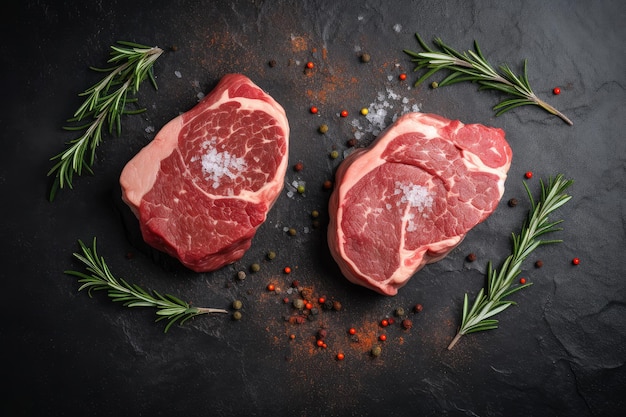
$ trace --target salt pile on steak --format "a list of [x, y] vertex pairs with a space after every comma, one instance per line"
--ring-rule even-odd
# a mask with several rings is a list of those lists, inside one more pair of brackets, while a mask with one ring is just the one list
[[288, 161], [289, 126], [284, 110], [276, 101], [243, 75], [230, 74], [223, 77], [213, 91], [189, 111], [173, 119], [160, 130], [152, 142], [140, 151], [123, 169], [120, 179], [123, 200], [138, 218], [143, 239], [150, 245], [178, 259], [187, 267], [198, 272], [212, 271], [240, 259], [250, 246], [253, 237], [282, 190]]
[[468, 231], [488, 217], [496, 208], [504, 192], [504, 185], [512, 157], [512, 152], [501, 129], [449, 120], [436, 115], [419, 113], [410, 113], [401, 117], [378, 137], [369, 147], [356, 150], [343, 161], [336, 173], [336, 185], [329, 202], [330, 222], [328, 232], [328, 242], [332, 255], [348, 280], [386, 295], [395, 295], [422, 266], [443, 258], [462, 241]]

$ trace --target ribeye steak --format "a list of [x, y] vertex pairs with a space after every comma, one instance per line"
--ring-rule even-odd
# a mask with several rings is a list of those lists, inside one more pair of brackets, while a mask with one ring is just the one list
[[328, 232], [328, 241], [331, 252], [342, 272], [348, 280], [387, 295], [394, 295], [424, 265], [441, 259], [460, 243], [468, 231], [488, 217], [496, 208], [504, 192], [504, 183], [513, 155], [502, 130], [477, 124], [466, 124], [430, 114], [410, 113], [401, 117], [375, 140], [369, 147], [356, 150], [341, 163], [336, 174], [335, 188], [329, 202], [330, 222]]
[[238, 74], [228, 74], [222, 78], [216, 87], [192, 109], [168, 122], [150, 143], [137, 154], [123, 169], [120, 179], [123, 199], [138, 218], [143, 238], [149, 245], [178, 259], [187, 267], [198, 272], [212, 271], [240, 259], [250, 246], [253, 237], [282, 190], [288, 159], [289, 125], [283, 108], [271, 97], [245, 76]]

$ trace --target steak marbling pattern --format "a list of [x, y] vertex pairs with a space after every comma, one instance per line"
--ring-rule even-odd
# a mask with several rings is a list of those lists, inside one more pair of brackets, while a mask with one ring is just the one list
[[488, 217], [496, 208], [504, 192], [504, 185], [512, 157], [512, 152], [501, 129], [453, 121], [433, 114], [411, 113], [401, 117], [375, 140], [369, 147], [356, 150], [341, 163], [336, 174], [336, 185], [329, 202], [330, 221], [328, 231], [328, 243], [333, 256], [347, 280], [386, 295], [395, 295], [423, 265], [442, 259], [462, 241], [468, 231]]
[[288, 161], [289, 125], [283, 108], [270, 96], [245, 76], [238, 74], [228, 74], [222, 78], [216, 87], [192, 109], [168, 122], [150, 143], [137, 154], [123, 169], [120, 179], [122, 198], [138, 218], [143, 238], [149, 245], [178, 259], [187, 267], [198, 272], [212, 271], [240, 259], [249, 247], [258, 227], [265, 221], [267, 214], [282, 190]]

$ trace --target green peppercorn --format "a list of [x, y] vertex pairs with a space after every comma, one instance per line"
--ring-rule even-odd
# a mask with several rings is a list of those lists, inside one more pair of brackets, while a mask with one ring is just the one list
[[237, 279], [242, 280], [244, 280], [246, 277], [246, 273], [243, 271], [239, 271], [237, 274]]
[[322, 124], [319, 128], [319, 132], [323, 134], [327, 133], [329, 129], [328, 125], [324, 124]]
[[303, 185], [298, 185], [297, 190], [298, 193], [303, 194], [305, 191], [305, 186]]
[[267, 256], [268, 261], [269, 260], [271, 260], [275, 259], [276, 255], [277, 254], [273, 251], [269, 251], [266, 256]]
[[339, 152], [336, 150], [332, 150], [334, 151], [330, 152], [330, 158], [333, 159], [337, 159], [339, 156]]
[[382, 350], [380, 346], [373, 346], [371, 350], [371, 354], [373, 357], [377, 357], [381, 355], [382, 351]]
[[304, 306], [304, 302], [303, 300], [298, 298], [293, 301], [293, 306], [297, 309], [302, 309]]
[[403, 308], [401, 307], [400, 307], [395, 310], [395, 315], [398, 317], [404, 316], [405, 312]]
[[438, 82], [434, 81], [431, 83], [431, 87], [434, 89], [438, 88], [439, 86]]
[[233, 309], [238, 310], [240, 310], [241, 309], [243, 305], [242, 301], [238, 300], [234, 300], [232, 304]]
[[232, 314], [232, 318], [235, 320], [240, 320], [242, 317], [242, 313], [240, 311], [236, 311]]
[[311, 215], [314, 219], [315, 218], [319, 217], [319, 211], [315, 210], [314, 209], [311, 213]]
[[291, 236], [295, 236], [297, 234], [297, 230], [294, 228], [289, 228], [288, 230], [288, 234]]
[[260, 265], [257, 263], [253, 263], [250, 267], [250, 271], [253, 272], [258, 272], [260, 269]]

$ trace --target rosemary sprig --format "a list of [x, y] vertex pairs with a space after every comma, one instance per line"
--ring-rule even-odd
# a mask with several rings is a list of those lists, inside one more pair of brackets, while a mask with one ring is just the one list
[[493, 269], [490, 261], [487, 267], [487, 287], [480, 290], [470, 310], [469, 301], [467, 293], [464, 298], [461, 327], [447, 348], [451, 350], [461, 337], [466, 334], [497, 328], [498, 321], [491, 318], [515, 303], [504, 299], [514, 293], [531, 285], [529, 282], [523, 285], [513, 285], [515, 279], [521, 272], [521, 265], [531, 252], [541, 245], [561, 242], [561, 240], [540, 240], [541, 235], [563, 229], [555, 227], [563, 221], [549, 221], [548, 216], [571, 199], [571, 196], [565, 193], [566, 189], [572, 185], [573, 181], [564, 179], [563, 175], [559, 174], [554, 178], [550, 178], [547, 185], [541, 179], [541, 196], [539, 201], [535, 201], [526, 183], [524, 185], [531, 203], [531, 209], [519, 235], [512, 233], [513, 252], [505, 260], [499, 272]]
[[109, 269], [104, 259], [97, 254], [96, 241], [94, 237], [92, 248], [87, 247], [80, 239], [79, 243], [82, 253], [74, 253], [75, 257], [86, 265], [87, 273], [69, 270], [64, 273], [80, 278], [78, 282], [82, 284], [78, 291], [86, 289], [91, 298], [92, 291], [107, 290], [109, 298], [116, 302], [122, 302], [125, 307], [157, 307], [157, 321], [164, 320], [169, 321], [163, 332], [167, 332], [172, 325], [178, 321], [181, 325], [189, 319], [197, 315], [213, 313], [228, 313], [228, 310], [212, 308], [194, 307], [174, 296], [169, 294], [162, 295], [155, 291], [148, 292], [137, 285], [129, 283], [122, 278], [116, 279]]
[[68, 142], [65, 150], [50, 159], [56, 162], [47, 175], [56, 175], [48, 199], [53, 200], [58, 190], [67, 186], [72, 189], [73, 174], [82, 175], [84, 169], [91, 174], [97, 146], [101, 143], [103, 128], [112, 134], [114, 127], [118, 136], [121, 134], [121, 115], [142, 113], [146, 109], [131, 110], [126, 107], [128, 103], [136, 102], [136, 99], [128, 96], [138, 92], [141, 82], [148, 78], [156, 89], [157, 87], [153, 72], [153, 64], [164, 51], [160, 48], [147, 46], [119, 40], [118, 45], [111, 46], [111, 57], [108, 61], [114, 67], [102, 69], [91, 67], [94, 71], [108, 73], [103, 79], [79, 95], [87, 97], [69, 121], [70, 125], [63, 128], [70, 131], [83, 131], [82, 135]]
[[407, 49], [403, 51], [411, 57], [411, 61], [417, 63], [414, 71], [428, 69], [414, 84], [418, 85], [440, 70], [448, 70], [449, 74], [441, 81], [432, 85], [444, 86], [466, 81], [474, 82], [480, 85], [479, 90], [498, 90], [511, 96], [493, 107], [497, 116], [517, 107], [525, 105], [535, 105], [560, 118], [569, 125], [573, 125], [572, 121], [562, 113], [549, 104], [538, 98], [532, 90], [528, 80], [527, 69], [527, 61], [524, 59], [523, 74], [518, 76], [505, 64], [499, 66], [499, 71], [495, 69], [485, 58], [476, 41], [474, 41], [474, 51], [470, 50], [461, 53], [447, 45], [439, 38], [434, 39], [434, 44], [439, 48], [438, 52], [432, 49], [416, 34], [417, 41], [425, 52], [415, 52]]

